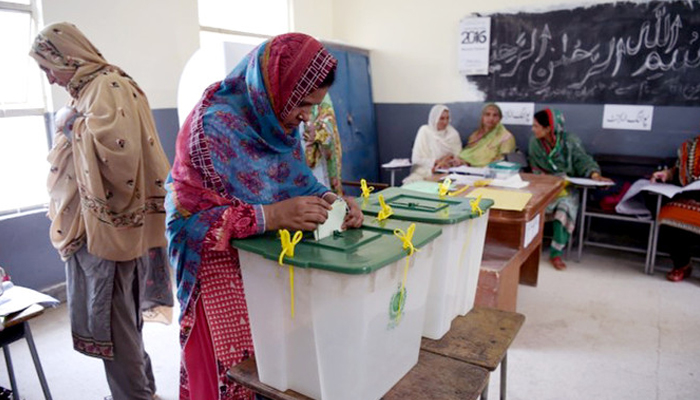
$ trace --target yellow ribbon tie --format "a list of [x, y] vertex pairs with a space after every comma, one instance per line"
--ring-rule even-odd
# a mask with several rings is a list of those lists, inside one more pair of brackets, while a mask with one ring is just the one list
[[378, 198], [380, 205], [381, 208], [377, 216], [377, 221], [382, 221], [389, 218], [393, 213], [393, 211], [391, 207], [386, 204], [383, 195], [379, 194]]
[[[301, 241], [303, 235], [301, 231], [297, 231], [291, 239], [288, 229], [280, 229], [279, 231], [282, 248], [278, 261], [279, 264], [283, 266], [284, 264], [283, 260], [285, 256], [293, 258], [295, 246]], [[295, 314], [294, 301], [294, 273], [293, 266], [289, 265], [290, 287], [290, 294], [291, 316], [293, 319]]]
[[414, 246], [412, 242], [412, 237], [415, 230], [415, 223], [411, 223], [405, 234], [401, 229], [395, 229], [393, 234], [401, 240], [404, 250], [408, 250], [400, 291], [399, 307], [397, 315], [397, 323], [399, 322], [403, 311], [405, 286], [406, 285], [407, 275], [410, 263], [410, 258], [413, 254], [413, 253], [419, 251]]
[[465, 186], [455, 191], [449, 193], [448, 195], [451, 196], [457, 196], [466, 191], [469, 187], [469, 185], [465, 185]]
[[472, 213], [477, 213], [478, 211], [479, 216], [483, 215], [483, 211], [480, 207], [480, 203], [482, 196], [483, 195], [480, 195], [475, 199], [470, 200], [470, 204]]
[[365, 179], [361, 179], [360, 184], [361, 182], [362, 197], [367, 198], [369, 197], [371, 192], [375, 189], [373, 186], [368, 186], [366, 181]]
[[449, 178], [447, 178], [439, 185], [438, 190], [439, 196], [442, 197], [446, 196], [448, 194], [450, 186], [451, 186], [452, 182]]
[[414, 251], [417, 251], [414, 246], [412, 242], [412, 238], [415, 230], [415, 223], [411, 223], [405, 234], [401, 229], [394, 229], [394, 235], [398, 237], [401, 241], [403, 245], [403, 249], [408, 251], [408, 256], [413, 255]]

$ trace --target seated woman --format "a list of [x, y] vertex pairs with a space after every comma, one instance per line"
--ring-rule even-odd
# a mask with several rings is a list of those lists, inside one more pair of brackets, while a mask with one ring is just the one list
[[319, 181], [338, 195], [343, 195], [341, 179], [341, 169], [342, 153], [341, 142], [337, 126], [335, 113], [330, 95], [326, 94], [321, 103], [312, 107], [309, 122], [300, 124], [307, 165], [311, 168], [314, 175]]
[[482, 167], [487, 165], [492, 162], [503, 160], [505, 155], [514, 151], [516, 147], [515, 137], [501, 124], [502, 114], [501, 110], [495, 103], [488, 103], [483, 108], [481, 114], [481, 120], [478, 129], [469, 136], [467, 145], [459, 154], [456, 160], [458, 165], [466, 165], [478, 167]]
[[[665, 234], [668, 238], [669, 251], [673, 264], [673, 269], [665, 275], [669, 281], [680, 282], [690, 276], [692, 271], [691, 258], [691, 244], [697, 244], [700, 240], [700, 191], [689, 191], [678, 195], [662, 207], [658, 219], [660, 224], [671, 227]], [[655, 172], [652, 176], [652, 182], [668, 182], [685, 186], [700, 179], [700, 135], [680, 145], [678, 152], [678, 159], [675, 167]]]
[[413, 165], [411, 173], [408, 177], [403, 180], [404, 184], [429, 178], [436, 168], [443, 168], [452, 166], [450, 162], [461, 149], [461, 140], [459, 134], [450, 124], [450, 116], [449, 109], [443, 105], [435, 105], [431, 110], [429, 115], [428, 124], [420, 127], [417, 134], [413, 148], [412, 155], [412, 161]]
[[[556, 110], [546, 109], [535, 113], [532, 129], [534, 135], [529, 140], [529, 162], [534, 174], [550, 174], [574, 177], [584, 177], [604, 181], [611, 181], [601, 176], [599, 166], [593, 158], [587, 154], [578, 137], [564, 130], [564, 118], [562, 113]], [[563, 270], [567, 267], [561, 257], [564, 249], [575, 227], [579, 201], [579, 192], [570, 187], [565, 187], [555, 200], [547, 206], [546, 213], [547, 217], [553, 219], [553, 237], [550, 250], [550, 261], [556, 270]]]

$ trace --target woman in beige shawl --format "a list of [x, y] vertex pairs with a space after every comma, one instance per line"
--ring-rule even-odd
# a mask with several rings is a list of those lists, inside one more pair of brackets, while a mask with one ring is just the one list
[[[81, 353], [103, 359], [109, 386], [114, 399], [152, 399], [156, 391], [150, 360], [144, 348], [141, 334], [142, 320], [140, 313], [149, 285], [164, 289], [150, 299], [172, 305], [169, 271], [157, 249], [166, 245], [164, 233], [163, 183], [169, 171], [169, 164], [160, 143], [146, 97], [136, 83], [118, 67], [109, 64], [83, 34], [73, 24], [57, 23], [45, 27], [34, 41], [30, 54], [46, 74], [50, 83], [64, 87], [72, 97], [69, 104], [57, 114], [54, 144], [48, 157], [51, 167], [48, 182], [50, 196], [51, 240], [66, 264], [68, 302], [74, 348]], [[156, 276], [146, 277], [158, 267]]]
[[403, 182], [404, 184], [429, 178], [436, 168], [447, 167], [452, 166], [444, 164], [449, 160], [452, 160], [461, 150], [461, 140], [459, 134], [450, 124], [450, 113], [448, 108], [444, 105], [434, 105], [429, 114], [428, 124], [420, 127], [415, 140], [412, 153], [412, 168], [411, 173]]

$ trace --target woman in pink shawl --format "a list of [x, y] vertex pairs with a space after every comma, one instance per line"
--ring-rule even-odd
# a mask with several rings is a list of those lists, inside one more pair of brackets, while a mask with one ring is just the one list
[[[308, 122], [312, 105], [320, 103], [332, 83], [337, 62], [318, 41], [306, 35], [294, 33], [278, 36], [262, 44], [246, 56], [225, 79], [210, 86], [185, 122], [177, 138], [175, 163], [166, 185], [167, 232], [171, 262], [177, 269], [178, 298], [183, 312], [180, 317], [182, 356], [180, 398], [197, 400], [250, 399], [251, 392], [227, 379], [225, 374], [230, 367], [252, 356], [254, 352], [237, 250], [230, 246], [228, 241], [278, 229], [311, 230], [324, 221], [336, 195], [318, 182], [305, 162], [297, 129], [301, 121]], [[362, 222], [362, 213], [352, 199], [348, 201], [351, 210], [345, 222], [346, 227], [359, 227]]]

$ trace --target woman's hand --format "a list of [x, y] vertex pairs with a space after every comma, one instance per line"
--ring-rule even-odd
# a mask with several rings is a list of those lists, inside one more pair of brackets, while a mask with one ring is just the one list
[[609, 178], [601, 176], [602, 175], [598, 172], [593, 172], [590, 176], [591, 179], [596, 181], [609, 182], [613, 182], [613, 180]]
[[452, 167], [454, 163], [453, 158], [455, 157], [452, 155], [447, 155], [437, 160], [436, 160], [432, 170], [434, 172], [438, 169], [446, 169]]
[[71, 135], [73, 128], [73, 124], [78, 115], [77, 111], [72, 107], [68, 106], [64, 106], [56, 112], [54, 122], [55, 120], [55, 127], [56, 133], [61, 133], [65, 134], [68, 139], [71, 139]]
[[324, 200], [316, 196], [304, 196], [292, 198], [268, 205], [263, 206], [265, 217], [266, 230], [271, 231], [281, 229], [299, 230], [310, 231], [316, 229], [318, 225], [326, 221], [328, 215], [328, 211], [332, 209], [331, 205]]
[[310, 144], [315, 141], [316, 137], [316, 129], [314, 123], [309, 122], [305, 122], [304, 124], [303, 139], [304, 139], [306, 143]]
[[350, 228], [358, 228], [362, 225], [364, 217], [362, 212], [360, 208], [356, 202], [354, 198], [348, 196], [344, 196], [344, 199], [348, 206], [349, 210], [345, 218], [342, 228], [344, 230]]
[[651, 177], [651, 181], [652, 183], [661, 182], [667, 182], [673, 179], [673, 171], [669, 169], [665, 169], [663, 170], [657, 171], [653, 173]]

